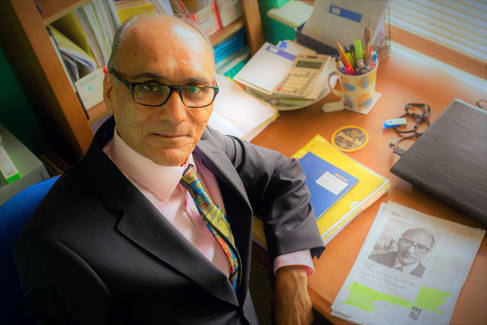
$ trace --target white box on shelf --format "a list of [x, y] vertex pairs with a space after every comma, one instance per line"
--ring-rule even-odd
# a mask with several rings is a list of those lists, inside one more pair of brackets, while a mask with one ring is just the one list
[[2, 177], [0, 181], [0, 206], [16, 194], [28, 187], [50, 177], [43, 163], [30, 151], [12, 134], [4, 127], [0, 124], [0, 134], [2, 138], [2, 145], [20, 174], [20, 178], [8, 184]]
[[242, 9], [241, 5], [240, 0], [217, 0], [217, 4], [218, 12], [220, 19], [222, 29], [223, 28], [229, 25], [243, 15]]

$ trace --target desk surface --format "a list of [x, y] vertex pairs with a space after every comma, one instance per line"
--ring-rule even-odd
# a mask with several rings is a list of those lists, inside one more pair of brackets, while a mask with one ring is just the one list
[[[384, 94], [368, 115], [364, 116], [350, 111], [323, 113], [320, 109], [322, 102], [337, 100], [331, 94], [321, 102], [303, 110], [283, 112], [279, 118], [254, 139], [253, 143], [279, 151], [289, 157], [309, 141], [314, 135], [319, 134], [329, 140], [335, 130], [346, 125], [359, 125], [369, 132], [369, 143], [362, 149], [348, 155], [390, 179], [391, 185], [388, 193], [362, 213], [328, 244], [321, 258], [315, 262], [316, 272], [309, 278], [309, 289], [314, 307], [334, 323], [344, 323], [344, 321], [330, 316], [331, 306], [350, 270], [379, 208], [381, 202], [393, 201], [425, 213], [475, 227], [485, 227], [455, 209], [450, 207], [432, 196], [419, 190], [389, 171], [398, 158], [389, 148], [389, 143], [399, 138], [393, 130], [382, 128], [383, 120], [397, 117], [402, 114], [405, 104], [412, 102], [428, 103], [433, 110], [429, 121], [433, 122], [455, 97], [473, 104], [479, 99], [487, 97], [487, 93], [464, 85], [450, 76], [423, 63], [393, 51], [381, 64], [379, 69], [376, 90]], [[460, 293], [452, 318], [452, 324], [487, 324], [487, 237], [484, 237], [465, 284]], [[412, 144], [405, 140], [399, 145], [406, 148]]]

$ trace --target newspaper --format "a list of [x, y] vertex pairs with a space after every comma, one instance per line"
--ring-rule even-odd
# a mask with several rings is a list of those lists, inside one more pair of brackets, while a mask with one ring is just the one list
[[332, 306], [332, 314], [338, 317], [362, 324], [449, 324], [459, 293], [464, 283], [486, 230], [469, 227], [421, 213], [389, 201], [387, 204], [382, 204], [354, 265]]

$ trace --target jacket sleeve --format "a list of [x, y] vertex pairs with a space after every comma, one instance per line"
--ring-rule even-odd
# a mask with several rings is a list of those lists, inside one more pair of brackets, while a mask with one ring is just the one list
[[224, 136], [209, 128], [210, 134], [223, 144], [224, 151], [232, 162], [244, 185], [255, 215], [263, 221], [269, 253], [272, 259], [280, 255], [306, 249], [311, 249], [312, 256], [319, 256], [324, 249], [321, 237], [318, 230], [314, 212], [310, 203], [310, 193], [305, 183], [305, 176], [297, 160], [293, 158], [289, 159], [278, 152], [254, 145], [234, 137]]
[[61, 242], [45, 235], [34, 234], [26, 232], [20, 237], [14, 248], [14, 256], [24, 295], [24, 302], [32, 317], [40, 324], [109, 324], [109, 314], [113, 307], [113, 301], [108, 289], [90, 267], [85, 263], [83, 259]]

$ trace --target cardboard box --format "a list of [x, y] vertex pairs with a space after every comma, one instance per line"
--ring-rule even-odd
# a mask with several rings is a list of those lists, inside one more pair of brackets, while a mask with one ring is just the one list
[[224, 28], [236, 20], [243, 15], [243, 13], [241, 5], [240, 0], [217, 0], [217, 5], [219, 17], [220, 17], [221, 27]]

